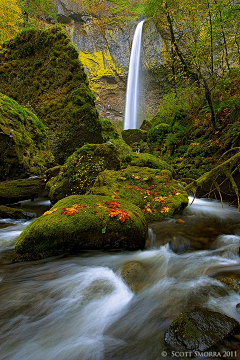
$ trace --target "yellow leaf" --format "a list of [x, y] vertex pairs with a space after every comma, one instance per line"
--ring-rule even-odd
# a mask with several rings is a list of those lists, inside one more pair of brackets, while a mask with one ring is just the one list
[[58, 210], [58, 208], [55, 208], [55, 209], [47, 211], [42, 215], [49, 215]]

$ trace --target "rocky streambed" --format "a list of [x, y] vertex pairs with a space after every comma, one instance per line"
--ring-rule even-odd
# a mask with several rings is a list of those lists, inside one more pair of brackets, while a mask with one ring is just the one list
[[[144, 251], [95, 251], [83, 250], [74, 256], [59, 256], [31, 262], [11, 263], [15, 241], [19, 234], [30, 221], [24, 220], [1, 219], [0, 240], [0, 292], [1, 308], [0, 335], [2, 340], [0, 346], [1, 359], [63, 359], [132, 359], [170, 359], [174, 356], [183, 359], [190, 357], [209, 359], [223, 357], [238, 359], [240, 355], [239, 305], [240, 301], [240, 261], [239, 257], [240, 235], [240, 216], [236, 208], [225, 205], [223, 210], [217, 201], [197, 199], [192, 206], [188, 206], [182, 213], [161, 221], [149, 224], [148, 242]], [[46, 211], [50, 204], [40, 198], [37, 206], [39, 213]], [[34, 212], [33, 203], [26, 201], [21, 205], [30, 212]]]

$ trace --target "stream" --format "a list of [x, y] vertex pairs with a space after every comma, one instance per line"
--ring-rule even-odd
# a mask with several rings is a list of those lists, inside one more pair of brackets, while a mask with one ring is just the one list
[[[144, 251], [128, 252], [85, 251], [76, 256], [60, 256], [32, 262], [11, 263], [14, 246], [17, 237], [30, 221], [2, 219], [0, 225], [0, 360], [139, 360], [186, 359], [180, 353], [173, 356], [164, 341], [164, 332], [168, 329], [169, 325], [179, 313], [199, 306], [223, 313], [240, 322], [240, 314], [235, 306], [240, 303], [240, 295], [218, 280], [226, 275], [240, 280], [240, 260], [239, 256], [240, 236], [240, 214], [235, 207], [225, 203], [223, 210], [220, 202], [214, 200], [196, 199], [193, 204], [172, 219], [166, 219], [161, 222], [149, 224], [148, 248]], [[134, 294], [121, 277], [122, 267], [129, 262], [136, 262], [143, 267], [144, 273]], [[240, 359], [240, 341], [236, 339], [229, 345], [223, 344], [219, 351], [229, 350], [228, 359]], [[49, 203], [43, 199], [33, 202], [39, 214], [49, 208]], [[23, 202], [23, 208], [29, 207], [34, 212], [33, 203]], [[212, 359], [213, 357], [201, 356], [196, 358]]]

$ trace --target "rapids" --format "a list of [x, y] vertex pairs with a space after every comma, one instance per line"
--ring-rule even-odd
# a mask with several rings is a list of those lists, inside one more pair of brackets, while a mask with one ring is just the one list
[[[155, 360], [169, 359], [173, 357], [160, 355], [164, 352], [171, 353], [164, 341], [164, 333], [172, 321], [180, 312], [191, 309], [198, 305], [223, 313], [240, 321], [240, 315], [235, 306], [240, 303], [240, 295], [230, 289], [217, 279], [222, 274], [231, 274], [240, 279], [240, 260], [239, 256], [240, 234], [240, 215], [235, 207], [225, 204], [223, 209], [218, 201], [196, 199], [192, 206], [188, 206], [182, 214], [155, 224], [149, 224], [148, 248], [144, 251], [128, 252], [85, 251], [75, 256], [61, 256], [32, 262], [10, 263], [16, 238], [30, 221], [0, 220], [0, 312], [0, 360], [131, 360]], [[192, 250], [188, 246], [177, 253], [167, 240], [172, 236], [170, 229], [174, 227], [174, 238], [179, 233], [184, 240], [195, 235], [197, 221], [202, 225], [197, 236], [201, 238], [204, 225], [217, 229], [211, 240], [211, 244], [203, 250]], [[124, 264], [135, 261], [143, 265], [145, 270], [145, 275], [142, 281], [141, 289], [137, 294], [133, 293], [121, 278], [121, 272]], [[40, 201], [37, 206], [46, 208], [48, 203]], [[166, 233], [165, 242], [158, 236]], [[223, 232], [230, 227], [234, 233]], [[157, 227], [158, 235], [154, 232]]]

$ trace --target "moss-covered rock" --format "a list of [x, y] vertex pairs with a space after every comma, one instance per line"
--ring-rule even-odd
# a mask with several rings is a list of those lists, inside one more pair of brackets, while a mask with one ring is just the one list
[[46, 168], [54, 159], [49, 147], [49, 143], [45, 127], [35, 114], [28, 109], [23, 107], [12, 99], [0, 93], [0, 181], [19, 178], [23, 178], [30, 174], [35, 174], [35, 175], [43, 173]]
[[16, 202], [29, 199], [34, 200], [35, 197], [43, 196], [45, 191], [45, 178], [30, 178], [28, 179], [24, 179], [2, 182], [0, 182], [0, 205], [16, 203]]
[[47, 212], [39, 218], [33, 221], [21, 234], [16, 243], [14, 260], [19, 261], [44, 258], [49, 256], [66, 253], [75, 253], [83, 249], [126, 249], [131, 250], [142, 249], [145, 244], [147, 226], [146, 221], [140, 209], [133, 204], [122, 201], [112, 201], [111, 197], [74, 195], [61, 200], [56, 204]]
[[98, 174], [105, 169], [120, 169], [120, 159], [115, 146], [109, 142], [105, 144], [89, 144], [84, 146], [76, 151], [68, 158], [66, 162], [61, 168], [59, 174], [47, 183], [47, 188], [49, 191], [49, 195], [50, 199], [53, 203], [67, 196], [77, 194], [84, 194], [93, 184]]
[[158, 220], [167, 216], [169, 217], [179, 210], [188, 205], [188, 198], [187, 194], [180, 185], [178, 185], [172, 178], [172, 173], [168, 170], [152, 169], [145, 167], [130, 166], [119, 171], [109, 170], [105, 170], [98, 175], [93, 186], [89, 191], [91, 194], [102, 195], [109, 195], [114, 197], [114, 199], [123, 199], [132, 203], [138, 206], [149, 220]]
[[19, 219], [31, 219], [35, 217], [37, 216], [33, 213], [31, 213], [27, 210], [16, 208], [9, 207], [2, 205], [0, 205], [0, 218], [4, 218]]
[[238, 325], [237, 321], [223, 314], [205, 309], [197, 309], [189, 313], [181, 313], [171, 324], [169, 330], [165, 334], [165, 340], [170, 346], [179, 350], [188, 349], [186, 350], [204, 351], [221, 341], [225, 338], [230, 335], [234, 328]]
[[107, 119], [103, 118], [105, 119], [100, 119], [100, 121], [102, 129], [102, 136], [104, 141], [110, 140], [113, 139], [118, 139], [120, 138], [120, 134], [118, 133], [117, 129], [109, 119]]
[[173, 169], [171, 165], [170, 165], [166, 162], [150, 154], [146, 153], [133, 153], [131, 154], [132, 158], [129, 164], [132, 166], [145, 167], [162, 170], [168, 170], [172, 173]]
[[0, 52], [0, 91], [18, 101], [20, 104], [30, 106], [47, 127], [51, 148], [57, 160], [60, 164], [79, 147], [86, 143], [102, 143], [101, 127], [94, 101], [95, 97], [89, 87], [87, 78], [82, 64], [78, 58], [78, 51], [72, 44], [66, 32], [59, 26], [54, 26], [43, 30], [28, 30], [20, 32], [15, 37], [4, 43]]
[[147, 140], [147, 132], [146, 130], [136, 129], [128, 129], [122, 131], [122, 137], [125, 142], [130, 146], [136, 144], [140, 145], [142, 142], [146, 142]]

